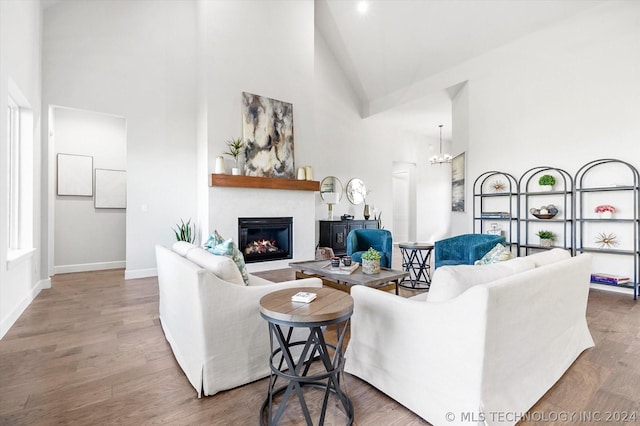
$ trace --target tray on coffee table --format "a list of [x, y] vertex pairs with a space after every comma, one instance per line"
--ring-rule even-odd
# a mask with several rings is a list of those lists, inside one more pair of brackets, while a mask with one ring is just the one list
[[398, 284], [410, 274], [405, 271], [384, 268], [380, 268], [380, 272], [376, 274], [363, 274], [362, 268], [358, 268], [350, 274], [346, 274], [332, 271], [331, 267], [326, 268], [327, 260], [319, 261], [306, 261], [290, 262], [288, 265], [296, 271], [296, 278], [304, 278], [314, 276], [322, 278], [325, 285], [350, 292], [350, 287], [354, 285], [364, 285], [378, 289], [385, 290], [395, 289], [395, 293], [398, 294]]

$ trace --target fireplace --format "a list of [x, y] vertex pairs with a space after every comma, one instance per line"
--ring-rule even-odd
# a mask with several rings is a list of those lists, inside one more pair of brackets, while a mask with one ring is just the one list
[[246, 263], [250, 263], [275, 260], [290, 259], [293, 257], [293, 217], [261, 217], [259, 218], [238, 218], [238, 234], [239, 248], [242, 252]]

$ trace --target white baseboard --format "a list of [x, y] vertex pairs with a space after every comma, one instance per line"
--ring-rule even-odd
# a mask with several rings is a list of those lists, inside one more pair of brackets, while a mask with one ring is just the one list
[[142, 278], [153, 277], [157, 276], [157, 268], [147, 268], [149, 269], [125, 270], [125, 277], [124, 275], [125, 280], [135, 279]]
[[19, 305], [6, 317], [0, 320], [0, 338], [1, 340], [26, 309], [38, 295], [42, 289], [46, 289], [51, 288], [51, 280], [49, 278], [38, 281], [35, 285]]
[[116, 269], [121, 269], [126, 267], [126, 261], [112, 261], [110, 262], [105, 262], [93, 263], [70, 265], [66, 265], [54, 266], [54, 274], [58, 274], [78, 272], [83, 272], [103, 270]]

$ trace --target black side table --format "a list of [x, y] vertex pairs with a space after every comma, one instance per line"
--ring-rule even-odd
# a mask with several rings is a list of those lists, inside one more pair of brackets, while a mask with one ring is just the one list
[[431, 282], [430, 269], [430, 260], [434, 245], [430, 243], [419, 243], [411, 242], [409, 243], [400, 243], [399, 246], [402, 256], [402, 266], [405, 271], [409, 272], [408, 283], [406, 277], [399, 285], [403, 287], [418, 290], [428, 290]]
[[[323, 426], [330, 394], [334, 394], [337, 399], [336, 403], [344, 410], [347, 425], [351, 425], [355, 417], [352, 402], [340, 386], [340, 375], [343, 371], [344, 363], [343, 346], [348, 323], [353, 311], [353, 299], [345, 292], [329, 288], [294, 288], [276, 291], [266, 295], [260, 301], [260, 314], [268, 322], [271, 346], [270, 364], [271, 372], [267, 397], [262, 405], [260, 412], [260, 424], [276, 425], [284, 412], [291, 396], [296, 395], [306, 422], [309, 426], [314, 424], [302, 389], [306, 386], [324, 389], [323, 401], [318, 424]], [[292, 302], [290, 297], [298, 292], [317, 293], [316, 299], [309, 303]], [[336, 346], [325, 342], [323, 329], [335, 324], [338, 338]], [[295, 340], [293, 334], [294, 328], [308, 328], [309, 332], [306, 340]], [[325, 369], [317, 373], [310, 373], [311, 363], [317, 359]], [[289, 383], [276, 389], [276, 382], [280, 378]], [[281, 393], [282, 397], [276, 406], [274, 400]], [[293, 355], [301, 348], [299, 356]], [[267, 419], [265, 423], [265, 410]]]

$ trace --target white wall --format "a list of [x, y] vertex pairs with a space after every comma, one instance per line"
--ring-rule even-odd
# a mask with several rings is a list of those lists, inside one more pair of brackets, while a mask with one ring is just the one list
[[[61, 273], [120, 268], [125, 268], [126, 209], [98, 209], [94, 208], [95, 191], [94, 181], [94, 197], [64, 196], [56, 195], [54, 213], [54, 273]], [[50, 129], [55, 153], [91, 156], [93, 161], [93, 169], [126, 170], [126, 121], [121, 117], [65, 108], [53, 108]]]
[[56, 105], [99, 112], [124, 117], [127, 121], [127, 149], [126, 278], [155, 275], [154, 244], [169, 245], [175, 238], [171, 229], [181, 219], [196, 218], [196, 194], [197, 182], [207, 178], [196, 174], [197, 155], [196, 134], [196, 49], [195, 1], [121, 1], [98, 0], [89, 2], [61, 2], [48, 7], [44, 14], [43, 74], [43, 101], [45, 105]]
[[[314, 50], [313, 1], [229, 1], [198, 1], [198, 18], [202, 75], [198, 82], [207, 98], [199, 105], [200, 113], [207, 117], [198, 127], [207, 140], [208, 174], [213, 172], [215, 158], [226, 150], [225, 141], [242, 136], [241, 96], [243, 91], [293, 103], [295, 166], [316, 165], [314, 125], [314, 95], [312, 82], [314, 75]], [[251, 216], [294, 216], [294, 255], [298, 261], [313, 257], [315, 245], [313, 213], [316, 195], [302, 191], [284, 191], [268, 189], [248, 189], [210, 188], [208, 192], [209, 210], [200, 212], [206, 216], [199, 221], [208, 224], [209, 229], [202, 229], [203, 239], [216, 228], [224, 237], [237, 240], [237, 218]], [[252, 271], [264, 268], [286, 267], [287, 262], [268, 262], [249, 265]], [[227, 170], [231, 170], [231, 160], [227, 157]], [[209, 182], [205, 175], [199, 184]]]
[[[40, 182], [40, 175], [41, 77], [41, 17], [39, 1], [0, 1], [0, 111], [0, 129], [0, 168], [4, 171], [0, 175], [0, 339], [4, 335], [23, 311], [42, 289], [50, 287], [50, 282], [46, 273], [40, 270], [41, 246], [41, 218], [46, 217], [42, 213], [40, 202], [41, 189]], [[6, 114], [10, 80], [16, 86], [28, 103], [33, 115], [33, 126], [31, 133], [34, 142], [33, 153], [34, 170], [33, 179], [33, 233], [32, 250], [25, 256], [12, 262], [8, 261], [8, 176], [5, 172], [8, 168], [7, 114]]]
[[[467, 212], [448, 215], [452, 221], [451, 234], [465, 233], [472, 229], [471, 209], [473, 180], [484, 171], [498, 169], [518, 176], [527, 169], [540, 165], [551, 165], [575, 173], [581, 165], [593, 159], [609, 157], [624, 158], [640, 168], [638, 137], [640, 126], [637, 113], [640, 108], [640, 87], [637, 83], [640, 57], [636, 52], [640, 51], [640, 3], [633, 1], [609, 2], [461, 64], [386, 97], [371, 102], [368, 111], [380, 113], [414, 101], [436, 91], [467, 81], [466, 85], [454, 100], [453, 121], [454, 138], [451, 153], [467, 152]], [[429, 204], [436, 207], [450, 204], [450, 193], [445, 190], [445, 182], [427, 180], [429, 188], [424, 190], [434, 192]]]
[[[469, 223], [468, 219], [473, 210], [473, 199], [470, 195], [476, 175], [469, 174], [469, 161], [473, 159], [467, 152], [469, 151], [469, 92], [467, 84], [463, 84], [458, 91], [452, 101], [452, 129], [455, 146], [452, 151], [456, 155], [465, 152], [466, 173], [465, 178], [465, 212], [451, 212], [451, 227], [446, 229], [447, 233], [442, 232], [441, 236], [447, 236], [451, 228], [456, 230], [456, 234], [468, 233], [472, 233], [472, 228]], [[447, 199], [451, 200], [451, 192], [449, 192]], [[451, 182], [447, 183], [450, 187]]]
[[[588, 11], [557, 26], [522, 39], [471, 62], [464, 67], [468, 76], [468, 131], [469, 138], [468, 175], [472, 180], [484, 171], [495, 169], [508, 172], [517, 177], [533, 166], [548, 165], [562, 168], [574, 175], [583, 163], [594, 159], [611, 157], [625, 159], [640, 168], [640, 147], [637, 142], [640, 134], [640, 121], [637, 113], [640, 109], [640, 86], [637, 81], [640, 64], [640, 2], [613, 2]], [[470, 229], [472, 213], [468, 209], [466, 222], [453, 229], [454, 233], [462, 233]], [[467, 197], [471, 196], [471, 187], [467, 186]]]
[[[428, 146], [438, 146], [439, 141], [396, 127], [381, 114], [364, 119], [360, 117], [357, 99], [321, 34], [316, 32], [315, 52], [316, 56], [315, 89], [317, 147], [321, 147], [313, 163], [319, 178], [329, 175], [337, 176], [345, 187], [351, 178], [361, 178], [371, 192], [366, 201], [382, 212], [382, 226], [393, 232], [393, 178], [394, 162], [416, 164], [416, 240], [429, 241], [440, 237], [448, 231], [450, 224], [450, 203], [443, 204], [437, 201], [450, 197], [451, 185], [450, 166], [431, 166], [427, 160], [433, 153]], [[334, 206], [334, 216], [338, 217], [344, 213], [352, 214], [362, 220], [363, 205], [353, 206], [344, 196], [340, 203]], [[316, 218], [326, 218], [327, 206], [318, 202], [316, 210]], [[451, 147], [445, 140], [443, 150], [450, 152]]]
[[[248, 0], [239, 2], [234, 0], [203, 1], [198, 3], [199, 23], [204, 26], [202, 30], [202, 64], [206, 78], [208, 142], [209, 173], [214, 171], [214, 159], [226, 150], [225, 141], [242, 136], [241, 95], [244, 91], [292, 103], [293, 107], [296, 167], [314, 162], [314, 104], [313, 100], [314, 52], [313, 1], [307, 0], [292, 2], [288, 0]], [[227, 157], [227, 170], [231, 169], [231, 160]]]

